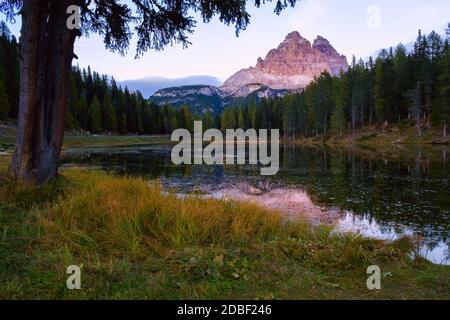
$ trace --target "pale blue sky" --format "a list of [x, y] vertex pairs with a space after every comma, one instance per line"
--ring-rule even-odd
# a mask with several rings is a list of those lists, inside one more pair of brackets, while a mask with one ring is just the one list
[[[269, 3], [258, 9], [249, 6], [252, 17], [250, 26], [236, 38], [233, 27], [226, 27], [216, 20], [206, 25], [199, 22], [196, 30], [190, 39], [193, 44], [186, 50], [179, 45], [167, 48], [162, 52], [148, 52], [141, 58], [135, 61], [133, 46], [125, 58], [105, 50], [100, 37], [93, 35], [87, 39], [79, 39], [76, 44], [76, 53], [79, 57], [78, 63], [82, 66], [90, 65], [94, 70], [114, 76], [117, 80], [124, 80], [155, 76], [174, 78], [192, 75], [208, 75], [215, 76], [223, 80], [242, 68], [255, 65], [257, 57], [264, 57], [270, 49], [277, 46], [289, 32], [296, 30], [312, 42], [317, 35], [325, 36], [339, 52], [346, 55], [349, 60], [353, 54], [365, 57], [381, 48], [395, 45], [400, 42], [409, 42], [415, 39], [419, 28], [427, 33], [434, 29], [442, 34], [446, 23], [450, 21], [450, 0], [302, 0], [295, 8], [288, 8], [278, 16], [273, 14], [273, 4]], [[17, 35], [19, 27], [18, 23], [11, 28]]]

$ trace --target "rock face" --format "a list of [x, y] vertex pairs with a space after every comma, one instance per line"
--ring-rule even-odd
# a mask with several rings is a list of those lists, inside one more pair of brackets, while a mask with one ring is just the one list
[[318, 36], [312, 46], [309, 41], [301, 36], [298, 32], [294, 31], [288, 35], [282, 43], [275, 49], [270, 50], [265, 59], [258, 58], [256, 66], [241, 70], [228, 79], [220, 89], [225, 93], [229, 95], [240, 96], [239, 90], [244, 87], [253, 84], [261, 85], [277, 90], [298, 90], [304, 88], [312, 81], [323, 72], [326, 71], [333, 75], [338, 75], [341, 71], [347, 71], [349, 67], [345, 56], [339, 54], [325, 38]]
[[340, 55], [325, 38], [318, 36], [312, 45], [296, 31], [289, 34], [281, 44], [275, 49], [270, 50], [265, 59], [258, 58], [256, 66], [241, 70], [228, 79], [221, 87], [206, 85], [196, 85], [168, 88], [159, 90], [149, 99], [161, 105], [170, 104], [176, 108], [187, 104], [195, 113], [204, 113], [208, 111], [219, 114], [226, 106], [240, 102], [244, 99], [257, 99], [283, 96], [290, 92], [300, 91], [324, 71], [328, 72], [333, 75], [338, 75], [341, 70], [347, 71], [349, 67], [345, 56]]
[[245, 101], [241, 101], [248, 98], [256, 99], [282, 97], [291, 91], [285, 90], [275, 90], [261, 84], [250, 84], [242, 87], [235, 91], [233, 95], [229, 95], [216, 86], [203, 85], [189, 86], [174, 87], [158, 90], [149, 100], [154, 102], [160, 105], [169, 104], [176, 108], [186, 105], [195, 113], [203, 114], [209, 111], [215, 114], [221, 113], [226, 106]]
[[214, 86], [206, 85], [193, 85], [191, 86], [171, 87], [169, 88], [158, 90], [154, 95], [150, 97], [150, 100], [160, 105], [169, 104], [177, 108], [187, 104], [193, 112], [201, 114], [205, 113], [209, 111], [216, 113], [223, 111], [223, 94], [220, 89]]
[[342, 71], [348, 71], [349, 67], [346, 57], [344, 55], [340, 55], [331, 45], [328, 40], [320, 36], [318, 36], [315, 40], [313, 44], [312, 48], [317, 50], [326, 55], [327, 57], [329, 69], [330, 74], [334, 75], [338, 75]]

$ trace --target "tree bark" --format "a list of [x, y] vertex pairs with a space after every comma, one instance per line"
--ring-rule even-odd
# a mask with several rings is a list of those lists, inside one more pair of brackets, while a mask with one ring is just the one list
[[24, 0], [22, 10], [22, 24], [20, 42], [20, 91], [18, 125], [18, 129], [14, 154], [9, 169], [10, 176], [19, 181], [35, 183], [41, 185], [57, 177], [58, 173], [58, 164], [64, 136], [66, 104], [67, 100], [68, 84], [73, 56], [74, 43], [79, 30], [68, 30], [66, 23], [68, 16], [66, 12], [68, 7], [78, 2], [71, 0]]
[[447, 122], [445, 119], [444, 121], [443, 136], [445, 140], [447, 137]]

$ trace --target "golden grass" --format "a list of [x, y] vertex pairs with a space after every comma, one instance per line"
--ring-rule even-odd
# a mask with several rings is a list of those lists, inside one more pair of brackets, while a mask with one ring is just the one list
[[[356, 235], [340, 235], [333, 233], [331, 226], [312, 227], [301, 221], [287, 221], [280, 212], [263, 209], [252, 204], [201, 198], [197, 196], [180, 197], [175, 194], [163, 192], [158, 184], [140, 178], [116, 176], [97, 171], [90, 171], [83, 169], [65, 170], [59, 183], [38, 192], [31, 192], [30, 198], [48, 198], [57, 195], [56, 200], [48, 200], [37, 216], [37, 224], [42, 232], [38, 240], [42, 248], [54, 249], [56, 243], [73, 254], [87, 258], [93, 254], [100, 254], [104, 256], [129, 257], [167, 256], [171, 251], [191, 247], [249, 248], [269, 244], [278, 248], [280, 252], [323, 268], [334, 267], [346, 269], [376, 261], [405, 261], [409, 252], [414, 249], [412, 245], [400, 249], [396, 244], [366, 239]], [[27, 199], [26, 192], [22, 192], [20, 199]], [[24, 201], [25, 205], [32, 202]]]
[[[278, 212], [262, 209], [251, 204], [205, 199], [196, 196], [182, 197], [164, 192], [158, 184], [144, 179], [111, 175], [104, 172], [74, 168], [63, 171], [60, 179], [42, 188], [14, 184], [6, 180], [0, 186], [0, 225], [4, 231], [0, 244], [0, 297], [33, 297], [37, 295], [48, 298], [158, 298], [250, 298], [270, 296], [297, 298], [327, 297], [334, 298], [366, 297], [365, 283], [367, 266], [377, 264], [394, 274], [396, 281], [383, 282], [386, 287], [382, 297], [403, 296], [401, 289], [408, 285], [407, 297], [445, 297], [447, 269], [436, 267], [422, 260], [414, 261], [409, 257], [415, 246], [407, 238], [393, 243], [367, 239], [352, 234], [342, 235], [333, 233], [330, 226], [313, 227], [299, 221], [288, 221]], [[66, 267], [72, 264], [82, 265], [84, 289], [75, 293], [65, 290]], [[416, 275], [416, 271], [432, 280], [425, 284]]]
[[98, 246], [111, 253], [120, 254], [125, 251], [135, 254], [147, 254], [148, 248], [158, 253], [165, 248], [179, 248], [186, 245], [216, 244], [225, 245], [245, 245], [251, 242], [271, 239], [281, 234], [291, 231], [292, 226], [282, 221], [281, 213], [265, 211], [253, 205], [199, 198], [195, 196], [181, 198], [174, 194], [162, 192], [159, 185], [139, 178], [121, 177], [79, 169], [72, 169], [64, 172], [64, 178], [71, 183], [62, 196], [46, 209], [48, 213], [39, 217], [39, 222], [47, 231], [47, 243], [64, 240], [72, 247], [81, 250], [87, 246]]
[[301, 220], [286, 219], [280, 212], [264, 209], [253, 204], [202, 198], [197, 195], [182, 197], [162, 191], [159, 183], [141, 178], [120, 176], [79, 168], [72, 168], [63, 171], [59, 180], [40, 188], [28, 185], [19, 185], [4, 179], [0, 188], [0, 203], [34, 213], [30, 215], [39, 231], [38, 241], [42, 247], [51, 250], [58, 247], [85, 257], [92, 254], [113, 255], [118, 257], [131, 256], [165, 255], [172, 250], [177, 250], [187, 247], [247, 247], [270, 243], [282, 243], [280, 250], [301, 260], [305, 259], [323, 266], [333, 265], [345, 268], [375, 260], [387, 261], [392, 258], [403, 262], [414, 248], [410, 240], [405, 242], [410, 245], [400, 247], [395, 243], [366, 239], [352, 234], [340, 235], [332, 232], [332, 226], [313, 227]]
[[0, 155], [0, 175], [1, 175], [5, 174], [8, 168], [9, 162], [10, 157], [6, 155]]

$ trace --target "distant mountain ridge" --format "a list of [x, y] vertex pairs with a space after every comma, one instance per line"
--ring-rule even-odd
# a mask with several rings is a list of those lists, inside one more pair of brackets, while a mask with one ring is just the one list
[[349, 67], [346, 57], [338, 53], [325, 38], [318, 36], [312, 45], [296, 31], [287, 35], [284, 41], [275, 49], [270, 50], [265, 59], [258, 58], [255, 67], [240, 70], [228, 79], [219, 87], [212, 85], [201, 85], [173, 87], [158, 90], [150, 99], [159, 104], [170, 104], [176, 107], [183, 105], [187, 105], [195, 112], [203, 113], [209, 110], [215, 112], [221, 112], [223, 108], [237, 101], [251, 97], [256, 99], [281, 96], [291, 92], [301, 91], [318, 76], [325, 71], [337, 76], [341, 71], [347, 71]]
[[132, 80], [118, 81], [118, 84], [122, 86], [127, 88], [132, 91], [140, 91], [146, 99], [152, 96], [156, 92], [161, 89], [165, 88], [182, 86], [191, 85], [202, 85], [219, 86], [223, 83], [217, 78], [212, 76], [200, 75], [194, 75], [196, 76], [191, 76], [179, 78], [151, 77], [144, 78]]
[[251, 84], [242, 87], [240, 92], [235, 96], [225, 93], [220, 87], [204, 85], [198, 85], [174, 87], [158, 90], [149, 100], [161, 105], [169, 104], [177, 108], [187, 104], [193, 113], [203, 114], [209, 111], [215, 114], [222, 112], [225, 107], [249, 99], [257, 100], [262, 98], [275, 97], [279, 97], [283, 96], [289, 92], [288, 90], [280, 90], [272, 89], [262, 84]]

